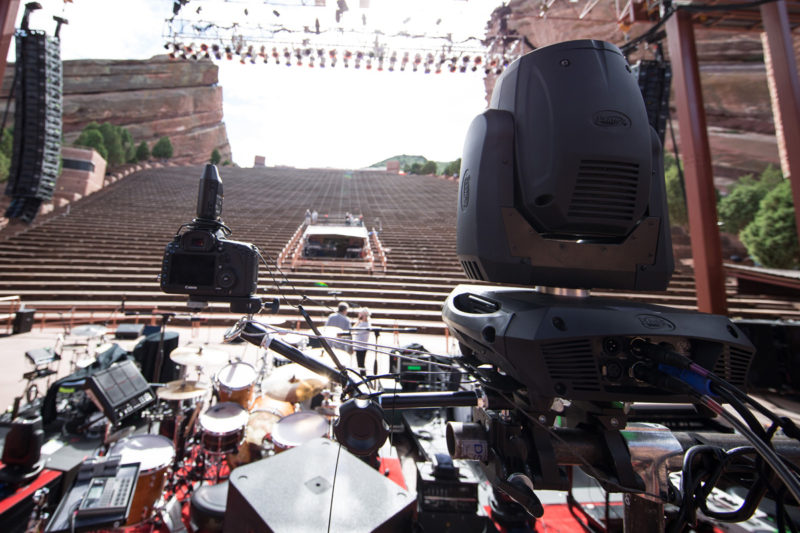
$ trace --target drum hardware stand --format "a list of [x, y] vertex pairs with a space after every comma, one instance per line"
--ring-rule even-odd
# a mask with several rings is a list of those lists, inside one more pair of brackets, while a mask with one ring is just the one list
[[413, 333], [417, 331], [417, 328], [410, 327], [404, 328], [390, 328], [376, 327], [362, 328], [354, 327], [349, 331], [362, 331], [367, 330], [375, 334], [375, 345], [374, 349], [375, 353], [375, 358], [373, 368], [373, 375], [378, 375], [378, 357], [379, 337], [381, 332], [396, 332]]
[[166, 326], [170, 319], [177, 315], [176, 313], [161, 313], [160, 333], [153, 377], [153, 382], [158, 383], [160, 382], [161, 367], [164, 359], [164, 343]]
[[257, 376], [255, 385], [257, 389], [260, 392], [261, 385], [264, 379], [271, 371], [274, 366], [274, 358], [271, 353], [268, 349], [264, 349], [260, 358], [261, 365]]

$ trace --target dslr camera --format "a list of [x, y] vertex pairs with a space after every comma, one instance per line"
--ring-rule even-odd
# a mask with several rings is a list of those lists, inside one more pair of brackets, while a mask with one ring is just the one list
[[[257, 289], [259, 253], [253, 244], [229, 240], [230, 231], [220, 219], [223, 196], [222, 183], [215, 165], [207, 164], [200, 182], [197, 207], [197, 217], [190, 223], [183, 225], [165, 250], [160, 279], [160, 285], [163, 293], [190, 294], [190, 302], [224, 301], [232, 303], [232, 310], [237, 302], [253, 305], [261, 300], [252, 297]], [[189, 230], [181, 233], [185, 227]]]

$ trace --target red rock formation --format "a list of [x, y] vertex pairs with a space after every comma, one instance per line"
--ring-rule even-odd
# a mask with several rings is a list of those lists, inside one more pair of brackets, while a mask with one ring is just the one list
[[[64, 62], [64, 97], [63, 130], [65, 143], [74, 142], [85, 125], [91, 122], [108, 122], [128, 128], [137, 144], [145, 140], [151, 147], [162, 136], [169, 136], [174, 148], [173, 162], [181, 163], [200, 163], [208, 161], [212, 151], [216, 148], [224, 160], [231, 160], [231, 150], [223, 120], [222, 89], [218, 84], [218, 67], [210, 61], [172, 61], [166, 56], [157, 56], [147, 60], [81, 60]], [[5, 96], [9, 94], [14, 65], [7, 69], [0, 95]], [[5, 106], [5, 100], [0, 99], [0, 105]]]

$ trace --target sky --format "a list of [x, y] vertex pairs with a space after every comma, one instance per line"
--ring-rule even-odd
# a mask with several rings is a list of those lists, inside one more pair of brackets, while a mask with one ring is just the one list
[[[383, 71], [336, 67], [326, 69], [268, 64], [245, 64], [224, 60], [217, 61], [223, 94], [223, 112], [234, 161], [241, 166], [252, 166], [255, 155], [264, 155], [268, 166], [285, 165], [300, 168], [361, 168], [398, 154], [423, 155], [436, 161], [451, 161], [460, 157], [466, 131], [472, 119], [486, 108], [483, 71], [434, 74]], [[440, 36], [450, 33], [454, 42], [473, 37], [483, 38], [488, 17], [498, 2], [489, 0], [348, 0], [350, 10], [342, 14], [340, 23], [335, 23], [336, 0], [328, 0], [325, 8], [302, 6], [303, 0], [269, 0], [269, 4], [239, 0], [191, 0], [175, 18], [195, 22], [212, 21], [223, 27], [237, 22], [252, 35], [256, 24], [272, 32], [276, 27], [292, 29], [275, 33], [276, 38], [285, 41], [303, 39], [302, 27], [322, 23], [318, 42], [354, 46], [374, 38], [374, 29], [389, 36], [402, 30], [412, 35]], [[46, 30], [51, 35], [55, 27], [52, 15], [64, 16], [70, 23], [61, 30], [63, 59], [144, 59], [166, 52], [164, 46], [172, 32], [165, 20], [172, 17], [172, 0], [42, 0], [43, 9], [32, 14], [30, 28]], [[394, 47], [440, 46], [442, 39], [403, 39], [390, 41]], [[13, 62], [13, 44], [8, 59]], [[24, 8], [20, 7], [17, 28]]]

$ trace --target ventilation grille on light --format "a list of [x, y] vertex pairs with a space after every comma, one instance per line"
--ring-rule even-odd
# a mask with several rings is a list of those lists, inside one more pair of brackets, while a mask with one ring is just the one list
[[731, 345], [719, 357], [714, 367], [713, 372], [730, 383], [740, 388], [745, 388], [747, 380], [747, 374], [753, 355], [750, 351], [740, 349]]
[[600, 391], [600, 384], [591, 343], [588, 339], [544, 343], [541, 347], [543, 356], [550, 377], [553, 382], [561, 382], [570, 386], [574, 391]]
[[477, 263], [473, 261], [461, 261], [462, 268], [470, 279], [485, 281], [485, 280]]
[[635, 214], [639, 175], [639, 164], [614, 161], [582, 160], [580, 164], [577, 179], [568, 212], [568, 217], [593, 218], [601, 218], [605, 220], [631, 221]]

